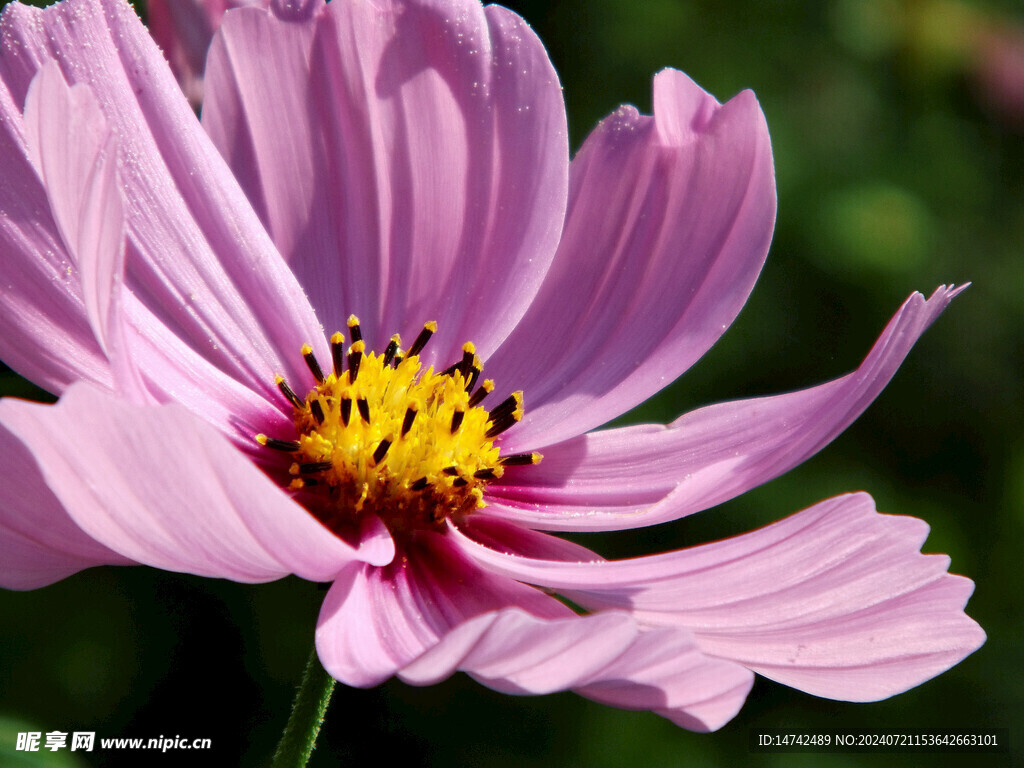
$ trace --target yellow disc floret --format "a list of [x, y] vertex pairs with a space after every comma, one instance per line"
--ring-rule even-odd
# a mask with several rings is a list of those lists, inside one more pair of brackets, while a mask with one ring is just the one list
[[283, 440], [256, 435], [260, 444], [292, 455], [290, 488], [315, 503], [307, 504], [324, 522], [353, 521], [363, 514], [375, 514], [393, 531], [439, 526], [448, 516], [468, 513], [484, 504], [483, 486], [502, 475], [506, 466], [537, 463], [540, 454], [501, 456], [495, 438], [523, 417], [523, 393], [517, 392], [489, 411], [479, 404], [495, 387], [490, 379], [475, 387], [483, 367], [471, 342], [463, 346], [461, 360], [441, 372], [421, 365], [419, 354], [437, 327], [428, 322], [411, 347], [403, 354], [396, 334], [381, 354], [367, 351], [355, 316], [347, 322], [352, 343], [346, 351], [340, 332], [331, 337], [333, 371], [325, 375], [308, 344], [300, 351], [318, 384], [300, 399], [282, 378], [276, 379], [279, 389], [292, 406], [297, 439]]

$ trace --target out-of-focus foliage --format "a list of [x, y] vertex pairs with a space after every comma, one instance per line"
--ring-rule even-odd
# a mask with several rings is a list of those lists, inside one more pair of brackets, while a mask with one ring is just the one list
[[[689, 734], [652, 715], [614, 711], [569, 695], [517, 700], [488, 691], [461, 676], [435, 688], [415, 689], [394, 682], [369, 692], [338, 688], [313, 766], [370, 764], [563, 766], [904, 765], [908, 755], [750, 755], [750, 730], [776, 727], [800, 731], [921, 728], [985, 730], [1024, 723], [1020, 643], [1024, 635], [1020, 569], [1024, 504], [1024, 420], [1020, 406], [1024, 365], [1024, 12], [1013, 1], [925, 0], [534, 0], [509, 4], [536, 26], [563, 80], [575, 147], [600, 118], [625, 100], [649, 111], [651, 75], [662, 66], [679, 67], [724, 101], [743, 88], [755, 89], [771, 128], [779, 188], [779, 214], [773, 251], [752, 300], [719, 346], [663, 394], [622, 421], [665, 421], [700, 403], [808, 386], [853, 368], [906, 294], [948, 282], [974, 282], [926, 335], [885, 393], [857, 423], [822, 454], [790, 474], [732, 503], [677, 523], [614, 537], [580, 537], [610, 557], [696, 543], [761, 525], [842, 491], [870, 490], [882, 511], [918, 515], [933, 525], [926, 551], [942, 551], [979, 586], [968, 610], [990, 634], [988, 644], [954, 670], [898, 698], [859, 706], [817, 699], [761, 680], [739, 718], [715, 735]], [[210, 737], [223, 764], [260, 765], [281, 731], [311, 640], [320, 592], [298, 579], [252, 587], [137, 569], [107, 569], [81, 574], [39, 592], [0, 594], [5, 621], [0, 633], [0, 711], [45, 730], [95, 730], [99, 736]], [[91, 765], [137, 765], [137, 754], [111, 752], [87, 756]], [[40, 397], [32, 387], [7, 374], [0, 383], [5, 394]], [[928, 753], [910, 758], [915, 765], [961, 765], [961, 758]], [[971, 765], [1010, 765], [1012, 755], [978, 755]]]

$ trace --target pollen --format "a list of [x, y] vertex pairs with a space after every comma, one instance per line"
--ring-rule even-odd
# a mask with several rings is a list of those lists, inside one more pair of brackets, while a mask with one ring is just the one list
[[375, 514], [394, 532], [442, 527], [446, 518], [467, 514], [485, 505], [484, 487], [504, 474], [506, 467], [539, 463], [540, 453], [501, 455], [500, 435], [523, 418], [523, 394], [517, 391], [489, 411], [481, 404], [496, 386], [489, 378], [478, 385], [483, 366], [472, 342], [463, 345], [461, 358], [442, 371], [421, 365], [420, 354], [438, 328], [436, 322], [427, 322], [411, 346], [403, 352], [399, 335], [392, 336], [381, 354], [367, 349], [357, 317], [351, 316], [346, 323], [351, 344], [347, 348], [341, 331], [330, 338], [332, 368], [325, 374], [308, 343], [299, 350], [316, 383], [303, 399], [280, 376], [274, 381], [292, 412], [296, 434], [271, 437], [258, 433], [255, 442], [282, 458], [284, 483], [327, 527], [338, 528], [357, 521], [362, 515]]

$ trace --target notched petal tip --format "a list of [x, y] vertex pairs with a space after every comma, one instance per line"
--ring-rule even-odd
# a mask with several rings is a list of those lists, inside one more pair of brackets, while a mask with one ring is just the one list
[[721, 106], [717, 100], [694, 82], [691, 78], [681, 71], [673, 69], [664, 69], [655, 76], [653, 84], [653, 94], [654, 116], [659, 136], [665, 145], [677, 145], [692, 139], [694, 135], [706, 130], [716, 110]]
[[929, 527], [916, 518], [878, 513], [867, 493], [832, 498], [790, 518], [794, 522], [809, 514], [810, 525], [789, 538], [796, 548], [787, 543], [783, 561], [814, 547], [831, 553], [828, 564], [805, 569], [792, 585], [786, 586], [784, 572], [800, 572], [795, 560], [771, 579], [772, 589], [759, 595], [759, 610], [747, 613], [752, 621], [741, 633], [734, 629], [744, 622], [739, 608], [729, 619], [731, 631], [697, 632], [702, 646], [711, 653], [739, 660], [751, 669], [771, 679], [815, 695], [838, 700], [865, 702], [885, 699], [923, 683], [953, 667], [981, 646], [986, 634], [963, 610], [975, 586], [969, 579], [948, 573], [949, 557], [920, 552]]
[[690, 628], [702, 654], [732, 661], [774, 680], [809, 693], [838, 700], [871, 701], [889, 697], [920, 684], [955, 665], [985, 642], [982, 630], [963, 610], [974, 586], [968, 579], [948, 573], [949, 557], [920, 552], [928, 527], [916, 518], [879, 514], [870, 495], [862, 493], [834, 497], [762, 529], [728, 539], [666, 554], [598, 564], [513, 556], [452, 530], [453, 538], [474, 561], [493, 573], [554, 589], [590, 611], [628, 609], [649, 627]]
[[664, 69], [655, 76], [653, 84], [653, 112], [657, 133], [661, 143], [667, 146], [678, 146], [693, 141], [700, 135], [713, 129], [716, 116], [722, 109], [744, 113], [742, 118], [758, 122], [758, 131], [767, 136], [767, 124], [754, 93], [749, 90], [742, 91], [723, 104], [693, 81], [688, 75], [676, 69]]

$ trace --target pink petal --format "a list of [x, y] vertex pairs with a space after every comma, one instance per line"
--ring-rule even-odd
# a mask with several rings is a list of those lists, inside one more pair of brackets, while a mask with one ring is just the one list
[[74, 260], [66, 251], [50, 212], [50, 203], [36, 171], [29, 159], [20, 106], [14, 103], [8, 90], [0, 84], [0, 170], [5, 181], [0, 187], [0, 268], [6, 281], [0, 296], [0, 356], [13, 369], [49, 391], [60, 391], [71, 381], [82, 378], [107, 386], [111, 385], [111, 375], [106, 357], [96, 341], [86, 315]]
[[90, 88], [82, 83], [69, 88], [56, 62], [48, 62], [33, 81], [26, 100], [25, 121], [29, 153], [47, 192], [51, 211], [67, 252], [78, 268], [85, 311], [94, 335], [110, 362], [115, 383], [122, 393], [138, 402], [150, 402], [135, 355], [128, 349], [122, 299], [125, 247], [125, 225], [117, 165], [117, 143]]
[[[24, 146], [0, 155], [10, 160], [31, 158], [33, 165], [11, 178], [34, 178], [44, 198], [32, 214], [20, 213], [2, 201], [3, 193], [11, 187], [31, 201], [34, 191], [13, 185], [0, 189], [0, 206], [11, 215], [0, 217], [0, 237], [11, 234], [17, 244], [1, 253], [20, 257], [5, 266], [10, 288], [0, 298], [10, 311], [0, 314], [0, 323], [13, 319], [19, 326], [0, 334], [0, 348], [18, 372], [59, 393], [72, 380], [83, 378], [117, 388], [142, 403], [152, 398], [181, 401], [248, 447], [257, 432], [290, 430], [291, 426], [279, 408], [231, 378], [195, 352], [132, 294], [122, 295], [124, 252], [120, 193], [114, 181], [116, 152], [106, 119], [85, 83], [68, 88], [57, 65], [51, 61], [41, 69], [27, 95]], [[53, 233], [54, 240], [34, 239], [24, 232], [12, 232], [8, 225], [34, 218]], [[116, 337], [112, 358], [113, 372], [95, 340]], [[82, 355], [91, 348], [98, 349], [95, 363]], [[55, 299], [67, 299], [68, 309], [56, 309]], [[44, 272], [59, 269], [59, 277]]]
[[387, 679], [437, 645], [450, 632], [462, 623], [476, 618], [474, 639], [489, 626], [490, 618], [480, 625], [479, 618], [509, 608], [525, 611], [541, 619], [558, 619], [574, 615], [564, 605], [536, 590], [510, 580], [493, 577], [475, 567], [451, 548], [444, 537], [424, 532], [391, 563], [383, 568], [354, 565], [338, 576], [321, 609], [316, 636], [318, 654], [328, 672], [340, 681], [353, 686], [371, 686]]
[[752, 685], [753, 673], [734, 663], [704, 655], [688, 632], [674, 628], [637, 632], [634, 622], [621, 612], [603, 612], [589, 616], [544, 620], [513, 608], [478, 616], [459, 625], [397, 674], [405, 681], [417, 685], [434, 684], [460, 668], [490, 688], [513, 694], [540, 694], [570, 689], [598, 702], [627, 709], [652, 710], [682, 726], [699, 731], [715, 730], [736, 715]]
[[38, 407], [5, 398], [0, 404], [0, 556], [0, 586], [11, 589], [33, 589], [55, 582], [85, 568], [107, 564], [132, 564], [130, 560], [110, 550], [89, 536], [72, 521], [59, 501], [47, 487], [33, 452], [7, 426], [8, 422], [30, 421]]
[[216, 430], [177, 405], [145, 407], [130, 405], [84, 383], [71, 387], [56, 405], [6, 404], [5, 426], [31, 451], [50, 490], [84, 532], [127, 558], [163, 569], [251, 582], [272, 580], [291, 573], [324, 582], [361, 555], [324, 528], [239, 452]]
[[521, 611], [507, 610], [502, 612], [458, 663], [458, 667], [488, 687], [509, 694], [546, 694], [573, 688], [582, 680], [593, 679], [630, 648], [637, 633], [636, 625], [625, 612], [609, 612], [583, 617], [574, 616], [561, 619], [543, 620]]
[[[704, 654], [689, 631], [682, 627], [644, 628], [620, 657], [594, 675], [592, 679], [574, 688], [576, 692], [603, 703], [622, 708], [652, 710], [683, 727], [701, 731], [716, 730], [738, 713], [753, 682], [753, 673], [736, 663]], [[485, 511], [469, 517], [459, 525], [459, 530], [489, 550], [524, 558], [572, 563], [605, 563], [601, 557], [583, 547], [553, 536], [517, 526], [489, 517]]]
[[511, 329], [534, 296], [556, 246], [566, 204], [568, 155], [564, 108], [557, 78], [539, 41], [521, 18], [501, 8], [484, 9], [470, 0], [428, 3], [331, 3], [311, 19], [284, 21], [267, 12], [230, 13], [212, 48], [207, 73], [204, 124], [234, 170], [278, 246], [296, 272], [328, 330], [343, 329], [348, 313], [357, 313], [370, 344], [380, 346], [397, 330], [410, 342], [426, 320], [438, 320], [440, 329], [427, 354], [447, 365], [465, 340], [474, 340], [481, 355], [492, 351]]
[[774, 176], [766, 124], [754, 96], [746, 91], [722, 106], [679, 71], [665, 70], [654, 79], [654, 118], [639, 115], [633, 107], [623, 107], [599, 125], [572, 163], [569, 211], [557, 256], [533, 305], [516, 330], [488, 362], [487, 374], [501, 387], [525, 392], [526, 418], [506, 438], [512, 449], [549, 444], [580, 434], [628, 410], [675, 379], [711, 347], [743, 306], [766, 256], [775, 216]]
[[620, 529], [651, 525], [688, 515], [732, 498], [797, 466], [829, 443], [864, 411], [893, 375], [915, 342], [961, 289], [940, 287], [927, 301], [919, 294], [912, 295], [894, 316], [860, 367], [851, 374], [823, 385], [782, 395], [721, 403], [686, 414], [668, 426], [642, 425], [593, 433], [542, 449], [544, 460], [537, 466], [509, 469], [500, 485], [489, 486], [494, 502], [489, 514], [509, 517], [534, 527], [553, 530]]
[[[70, 0], [40, 11], [13, 3], [3, 14], [0, 78], [16, 103], [22, 103], [34, 74], [48, 61], [58, 61], [69, 84], [86, 83], [93, 89], [110, 127], [120, 142], [126, 219], [129, 238], [125, 279], [130, 290], [188, 345], [221, 370], [274, 398], [273, 374], [307, 375], [297, 351], [307, 341], [326, 356], [326, 340], [298, 284], [270, 241], [243, 194], [184, 100], [160, 53], [129, 6], [117, 0]], [[36, 258], [35, 253], [21, 252], [21, 260]]]
[[33, 82], [26, 100], [25, 123], [29, 151], [49, 196], [51, 209], [67, 251], [75, 256], [84, 279], [82, 287], [87, 316], [101, 346], [108, 348], [113, 297], [118, 287], [111, 277], [122, 272], [124, 251], [124, 223], [116, 169], [116, 144], [91, 90], [84, 84], [69, 88], [55, 62], [50, 62], [43, 67]]
[[[160, 400], [178, 400], [235, 438], [245, 448], [253, 447], [253, 434], [269, 429], [286, 433], [292, 426], [276, 407], [224, 374], [185, 345], [130, 294], [122, 297], [124, 258], [124, 222], [116, 169], [117, 147], [89, 86], [80, 83], [69, 88], [55, 62], [48, 62], [32, 83], [26, 103], [27, 150], [43, 181], [51, 209], [67, 253], [79, 272], [85, 310], [94, 333], [112, 362], [115, 386], [140, 404]], [[122, 306], [126, 305], [133, 321], [126, 324]]]
[[[512, 580], [488, 575], [460, 554], [445, 537], [426, 533], [385, 569], [356, 566], [346, 571], [334, 585], [322, 609], [317, 635], [317, 651], [330, 674], [349, 684], [369, 687], [395, 674], [413, 685], [434, 684], [461, 669], [489, 687], [506, 693], [539, 694], [570, 689], [605, 703], [632, 709], [652, 709], [688, 728], [715, 730], [735, 714], [751, 686], [752, 673], [733, 662], [704, 655], [687, 630], [664, 628], [641, 634], [629, 613], [615, 610], [580, 617], [542, 593]], [[569, 555], [586, 551], [536, 532], [524, 531], [517, 544], [529, 549]], [[505, 532], [509, 525], [474, 519], [473, 532], [480, 533], [497, 524]]]
[[453, 530], [454, 541], [472, 560], [496, 574], [557, 590], [590, 610], [629, 609], [642, 625], [684, 627], [693, 632], [702, 652], [734, 661], [778, 681], [824, 697], [861, 701], [885, 698], [919, 684], [959, 662], [985, 642], [984, 633], [962, 610], [973, 587], [968, 579], [947, 574], [948, 557], [919, 553], [928, 527], [916, 518], [880, 515], [866, 493], [833, 498], [765, 528], [726, 540], [661, 555], [614, 562], [572, 562], [544, 561], [509, 554], [524, 535], [510, 526], [506, 545], [496, 550]]
[[[129, 293], [124, 296], [127, 316], [125, 346], [130, 352], [137, 368], [145, 379], [145, 388], [150, 400], [165, 403], [174, 402], [186, 406], [190, 412], [219, 428], [243, 450], [256, 451], [255, 435], [259, 433], [286, 436], [294, 435], [294, 427], [290, 413], [284, 413], [290, 407], [276, 391], [272, 400], [233, 378], [194, 350]], [[292, 378], [293, 386], [301, 391], [304, 380]], [[123, 381], [119, 376], [119, 389]]]
[[639, 632], [632, 646], [590, 683], [576, 689], [578, 693], [601, 703], [626, 709], [651, 710], [680, 726], [695, 731], [714, 731], [732, 719], [742, 706], [753, 684], [754, 674], [736, 663], [705, 654], [690, 633], [674, 628], [657, 628]]

